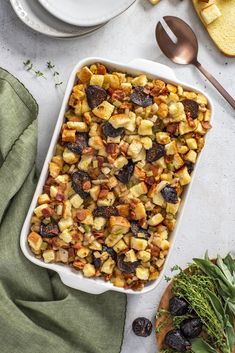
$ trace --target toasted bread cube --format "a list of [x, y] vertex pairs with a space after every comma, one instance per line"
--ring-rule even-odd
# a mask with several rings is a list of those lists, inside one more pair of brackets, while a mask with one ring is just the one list
[[138, 130], [138, 134], [141, 135], [145, 136], [146, 135], [152, 135], [152, 128], [154, 124], [153, 123], [153, 122], [146, 119], [142, 119], [139, 126]]
[[104, 82], [104, 75], [92, 75], [91, 79], [90, 80], [90, 85], [96, 85], [102, 87]]
[[113, 258], [109, 257], [108, 260], [106, 260], [103, 264], [101, 268], [101, 271], [107, 274], [111, 274], [112, 273], [115, 266], [115, 261], [111, 259]]
[[34, 211], [35, 215], [39, 218], [43, 216], [43, 210], [50, 208], [48, 204], [43, 204], [39, 206], [34, 209]]
[[116, 244], [122, 239], [123, 235], [124, 234], [109, 234], [107, 238], [105, 239], [105, 243], [107, 246], [112, 247]]
[[181, 146], [176, 147], [178, 148], [178, 152], [181, 154], [186, 154], [189, 150], [189, 148], [187, 146], [183, 145]]
[[151, 226], [155, 226], [159, 224], [163, 221], [164, 218], [161, 213], [159, 213], [153, 216], [152, 217], [152, 218], [148, 220], [148, 224]]
[[133, 141], [129, 146], [128, 151], [127, 150], [128, 155], [132, 157], [133, 158], [139, 157], [138, 156], [139, 154], [142, 149], [142, 143], [137, 141]]
[[155, 270], [152, 272], [150, 272], [149, 279], [147, 280], [152, 281], [153, 281], [157, 279], [159, 276], [159, 271]]
[[180, 200], [175, 204], [171, 203], [167, 203], [166, 210], [167, 213], [170, 213], [174, 215], [176, 214], [179, 208], [180, 204]]
[[61, 239], [66, 243], [70, 243], [72, 240], [72, 236], [68, 229], [64, 229], [59, 235], [60, 240]]
[[28, 236], [28, 242], [31, 248], [36, 251], [39, 251], [43, 242], [42, 238], [39, 234], [35, 232], [31, 232]]
[[116, 234], [125, 234], [129, 231], [130, 227], [130, 223], [129, 222], [126, 218], [119, 216], [111, 216], [109, 221], [111, 232], [111, 233]]
[[89, 247], [91, 250], [102, 251], [102, 247], [101, 243], [100, 243], [96, 240], [94, 240], [89, 246]]
[[161, 268], [163, 265], [165, 261], [165, 258], [161, 259], [158, 259], [156, 262], [156, 266], [159, 268]]
[[130, 119], [128, 115], [124, 114], [115, 114], [117, 115], [113, 115], [109, 120], [109, 122], [114, 128], [125, 127], [130, 121]]
[[174, 154], [178, 153], [176, 142], [175, 140], [173, 141], [172, 141], [169, 143], [165, 145], [166, 154], [169, 155], [176, 155]]
[[81, 195], [75, 194], [70, 198], [70, 202], [73, 207], [77, 209], [81, 207], [80, 206], [83, 204], [84, 200], [79, 196]]
[[107, 101], [103, 101], [102, 103], [92, 110], [93, 114], [100, 118], [100, 119], [107, 120], [111, 117], [112, 114], [115, 107]]
[[92, 212], [88, 209], [85, 210], [86, 214], [86, 218], [83, 220], [81, 220], [81, 223], [87, 225], [93, 225], [93, 217]]
[[108, 187], [111, 189], [117, 186], [118, 185], [118, 181], [115, 176], [111, 176], [108, 181]]
[[192, 131], [196, 130], [197, 126], [195, 127], [189, 125], [187, 121], [181, 121], [179, 125], [179, 131], [180, 135], [183, 135], [189, 132], [193, 132]]
[[60, 231], [62, 232], [66, 229], [70, 228], [73, 224], [73, 219], [71, 218], [64, 219], [62, 218], [58, 223]]
[[122, 155], [120, 156], [115, 160], [113, 164], [115, 168], [119, 170], [120, 169], [122, 169], [127, 163], [128, 165], [128, 160], [123, 156]]
[[176, 177], [178, 177], [180, 181], [180, 183], [182, 186], [186, 185], [190, 183], [191, 179], [190, 175], [189, 175], [187, 167], [184, 167], [182, 168], [178, 171], [175, 173]]
[[63, 157], [64, 161], [68, 164], [74, 164], [78, 162], [79, 158], [79, 156], [75, 154], [75, 153], [71, 151], [67, 148], [65, 148], [63, 153]]
[[63, 213], [63, 217], [64, 219], [71, 218], [72, 214], [71, 209], [72, 209], [71, 205], [72, 206], [69, 200], [67, 200], [64, 202]]
[[88, 145], [96, 150], [102, 150], [100, 149], [104, 148], [104, 144], [101, 137], [99, 136], [93, 136], [95, 137], [90, 137], [89, 140], [88, 144], [90, 144]]
[[75, 142], [76, 138], [76, 130], [64, 129], [63, 128], [62, 137], [62, 141], [67, 142]]
[[150, 261], [151, 257], [151, 253], [148, 251], [142, 250], [137, 253], [137, 258], [143, 262], [146, 262]]
[[102, 199], [98, 199], [97, 201], [97, 205], [100, 206], [112, 206], [114, 204], [115, 200], [115, 196], [113, 192], [109, 192], [106, 197]]
[[208, 104], [208, 100], [207, 99], [203, 94], [199, 93], [198, 92], [196, 100], [198, 104], [202, 105], [206, 105]]
[[210, 121], [211, 117], [211, 110], [207, 109], [204, 115], [204, 121]]
[[84, 171], [88, 171], [88, 169], [93, 159], [93, 157], [85, 154], [86, 155], [82, 155], [80, 162], [78, 163], [78, 167], [79, 169]]
[[149, 277], [150, 274], [149, 269], [142, 266], [138, 266], [136, 269], [136, 276], [141, 280], [145, 280], [147, 281]]
[[150, 150], [148, 149], [152, 148], [152, 142], [151, 138], [147, 137], [142, 137], [141, 140], [141, 142], [143, 146], [146, 150]]
[[127, 218], [129, 217], [129, 213], [130, 209], [129, 204], [121, 204], [117, 206], [118, 212], [120, 216]]
[[173, 165], [176, 170], [180, 168], [184, 165], [184, 161], [183, 160], [178, 153], [174, 155], [173, 160]]
[[197, 153], [195, 151], [191, 150], [185, 155], [185, 160], [190, 161], [190, 162], [195, 163], [197, 158]]
[[203, 8], [203, 10], [201, 12], [202, 19], [203, 19], [206, 25], [208, 25], [213, 22], [217, 19], [222, 15], [220, 11], [220, 10], [216, 4], [211, 4], [210, 6]]
[[63, 184], [67, 184], [69, 181], [69, 176], [67, 175], [59, 175], [56, 179], [55, 177], [55, 181], [59, 184], [61, 183]]
[[59, 191], [58, 187], [57, 187], [53, 185], [51, 185], [50, 188], [50, 196], [52, 199], [56, 198], [57, 195]]
[[147, 194], [148, 190], [148, 189], [145, 183], [143, 182], [140, 183], [130, 188], [129, 191], [130, 192], [132, 196], [137, 198], [142, 195], [145, 194]]
[[136, 262], [137, 260], [137, 258], [134, 250], [132, 249], [128, 251], [125, 253], [125, 256], [124, 261], [129, 262]]
[[45, 250], [42, 255], [45, 263], [49, 263], [55, 261], [55, 251], [53, 250]]
[[83, 258], [87, 257], [90, 253], [90, 249], [86, 247], [80, 247], [82, 248], [78, 249], [77, 254], [78, 257]]
[[114, 74], [105, 74], [104, 77], [104, 87], [107, 88], [111, 87], [112, 88], [116, 89], [120, 87], [120, 81], [118, 76]]
[[145, 250], [148, 244], [147, 240], [140, 238], [136, 238], [132, 237], [131, 240], [131, 248], [139, 251], [141, 250]]
[[84, 122], [76, 122], [70, 121], [66, 123], [68, 124], [67, 125], [69, 129], [76, 130], [78, 132], [87, 132], [88, 130], [87, 124]]
[[89, 190], [89, 191], [91, 198], [95, 201], [97, 201], [100, 191], [100, 186], [98, 185], [94, 186]]
[[169, 249], [170, 245], [169, 241], [167, 240], [162, 240], [161, 243], [160, 248], [164, 251]]
[[163, 144], [165, 145], [170, 143], [171, 139], [168, 133], [166, 132], [157, 132], [156, 135], [156, 139], [159, 144]]
[[138, 220], [143, 219], [141, 218], [146, 218], [146, 212], [145, 207], [142, 202], [139, 202], [133, 209], [135, 216], [134, 215], [133, 219]]
[[159, 3], [161, 1], [159, 0], [149, 0], [152, 5], [155, 5]]
[[49, 165], [49, 172], [52, 177], [55, 178], [58, 176], [61, 170], [61, 167], [57, 164], [53, 162], [50, 162]]
[[85, 265], [83, 269], [83, 272], [84, 276], [89, 278], [90, 277], [94, 277], [96, 272], [94, 265], [88, 263], [86, 264]]
[[91, 78], [93, 74], [87, 66], [86, 66], [82, 68], [77, 74], [78, 77], [81, 82], [87, 84], [85, 83], [89, 83]]
[[95, 216], [93, 225], [94, 229], [95, 229], [99, 231], [100, 230], [104, 228], [102, 227], [104, 227], [106, 223], [106, 219], [102, 217], [96, 217]]
[[125, 242], [121, 239], [117, 244], [116, 242], [116, 245], [112, 248], [114, 249], [116, 253], [118, 253], [125, 250], [126, 248], [127, 250], [127, 246]]
[[172, 121], [177, 122], [186, 121], [186, 117], [184, 109], [184, 105], [180, 102], [174, 102], [169, 105], [169, 113], [171, 117]]
[[65, 249], [61, 248], [60, 247], [58, 251], [56, 251], [56, 256], [55, 261], [57, 262], [68, 263], [68, 251]]
[[169, 109], [167, 104], [162, 102], [163, 103], [160, 103], [158, 107], [157, 114], [159, 117], [163, 119], [167, 117], [168, 115]]
[[198, 122], [197, 126], [195, 130], [195, 132], [200, 133], [198, 134], [205, 135], [206, 133], [206, 131], [203, 127], [201, 123], [202, 122]]
[[114, 275], [111, 279], [112, 282], [114, 286], [121, 288], [123, 288], [125, 285], [125, 279], [123, 277], [119, 276], [114, 277]]
[[197, 143], [196, 139], [192, 138], [188, 138], [190, 139], [186, 139], [186, 142], [189, 148], [190, 149], [192, 150], [196, 150], [197, 148]]
[[159, 192], [155, 192], [152, 199], [153, 203], [159, 206], [164, 207], [166, 203], [161, 193]]
[[146, 75], [142, 74], [138, 76], [134, 78], [133, 78], [131, 82], [134, 87], [137, 86], [145, 86], [148, 82]]
[[129, 114], [129, 120], [125, 125], [124, 127], [129, 131], [134, 132], [136, 127], [136, 114], [134, 112], [130, 111]]
[[50, 202], [50, 198], [48, 194], [44, 193], [46, 194], [41, 194], [38, 198], [38, 204], [40, 205], [45, 204], [49, 202]]

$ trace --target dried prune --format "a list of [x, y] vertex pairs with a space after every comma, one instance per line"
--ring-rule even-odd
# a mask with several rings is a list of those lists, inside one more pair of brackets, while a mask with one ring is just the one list
[[91, 179], [90, 177], [86, 172], [82, 171], [77, 171], [72, 174], [72, 187], [76, 193], [80, 195], [83, 199], [85, 199], [89, 196], [89, 192], [84, 191], [83, 187], [83, 183], [84, 185], [88, 180], [90, 183]]
[[203, 324], [199, 318], [190, 318], [192, 319], [187, 319], [182, 322], [180, 326], [180, 328], [183, 334], [186, 338], [194, 338], [198, 336], [201, 333]]
[[87, 99], [89, 107], [92, 109], [93, 109], [102, 103], [107, 98], [107, 94], [106, 90], [101, 87], [97, 85], [89, 85], [86, 90]]
[[185, 161], [185, 164], [188, 170], [188, 173], [191, 174], [193, 172], [194, 168], [194, 164], [193, 163], [189, 161]]
[[97, 257], [93, 256], [93, 264], [96, 269], [100, 268], [101, 266], [101, 259], [99, 258], [95, 258]]
[[112, 216], [117, 216], [119, 215], [118, 210], [115, 206], [100, 206], [95, 209], [94, 208], [93, 215], [95, 217], [102, 217], [106, 218], [106, 219], [111, 217]]
[[137, 318], [133, 321], [132, 326], [133, 332], [138, 336], [142, 337], [146, 337], [150, 336], [150, 335], [152, 331], [152, 324], [150, 320], [144, 317], [141, 317]]
[[50, 223], [47, 224], [41, 223], [40, 227], [40, 231], [39, 232], [42, 237], [52, 238], [58, 236], [59, 234], [59, 228], [57, 223], [51, 216]]
[[116, 129], [117, 128], [115, 128], [108, 122], [106, 122], [102, 127], [103, 132], [106, 137], [108, 136], [111, 137], [116, 138], [114, 137], [122, 136], [124, 134], [125, 130], [125, 129], [121, 127]]
[[126, 254], [122, 254], [118, 256], [117, 257], [117, 266], [121, 272], [127, 273], [131, 273], [135, 272], [135, 271], [139, 264], [139, 261], [132, 262], [128, 262], [124, 261], [125, 255]]
[[176, 316], [180, 316], [186, 314], [188, 311], [189, 306], [187, 302], [183, 299], [176, 296], [174, 296], [170, 299], [169, 304], [169, 310], [171, 314], [171, 315]]
[[150, 236], [150, 235], [147, 229], [145, 229], [140, 226], [138, 221], [132, 221], [131, 224], [131, 232], [137, 237], [139, 233], [144, 234], [144, 237], [148, 239]]
[[112, 259], [116, 261], [117, 259], [117, 255], [113, 248], [109, 247], [105, 245], [103, 245], [103, 252], [107, 252], [112, 258]]
[[149, 150], [147, 150], [146, 158], [147, 162], [153, 162], [159, 159], [164, 156], [166, 152], [165, 149], [164, 145], [159, 144], [155, 142], [154, 142]]
[[124, 184], [126, 184], [128, 183], [130, 179], [133, 174], [134, 170], [134, 163], [131, 161], [129, 161], [128, 164], [127, 164], [120, 170], [116, 176], [117, 179]]
[[71, 151], [78, 154], [81, 154], [86, 147], [88, 147], [88, 134], [83, 132], [81, 132], [76, 134], [76, 140], [74, 143], [70, 142], [65, 143], [64, 145]]
[[186, 116], [193, 118], [191, 119], [196, 119], [198, 116], [199, 108], [199, 104], [195, 101], [191, 99], [184, 99], [186, 100], [182, 100], [182, 104], [184, 105], [184, 109], [186, 114]]
[[144, 91], [144, 87], [140, 86], [136, 86], [138, 87], [135, 87], [130, 97], [131, 101], [136, 104], [142, 107], [148, 107], [148, 106], [153, 104], [153, 99], [150, 95], [145, 93]]
[[190, 349], [191, 348], [191, 344], [190, 343], [182, 334], [179, 329], [174, 329], [176, 330], [172, 330], [167, 333], [164, 340], [165, 345], [180, 352], [184, 352]]
[[175, 188], [169, 185], [166, 185], [161, 191], [161, 193], [163, 197], [166, 202], [176, 204], [178, 201], [178, 196]]

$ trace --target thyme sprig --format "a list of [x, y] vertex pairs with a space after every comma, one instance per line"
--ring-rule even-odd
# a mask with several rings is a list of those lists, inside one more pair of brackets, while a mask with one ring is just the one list
[[27, 71], [31, 72], [30, 71], [34, 73], [36, 77], [41, 77], [45, 79], [47, 79], [43, 72], [37, 69], [35, 69], [33, 64], [30, 59], [29, 59], [24, 62], [23, 63], [24, 66], [26, 70]]
[[55, 65], [51, 63], [53, 62], [49, 61], [47, 63], [47, 68], [51, 71], [53, 76], [55, 80], [55, 85], [56, 87], [62, 85], [63, 83], [63, 81], [58, 80], [55, 78], [59, 78], [60, 74], [56, 69]]

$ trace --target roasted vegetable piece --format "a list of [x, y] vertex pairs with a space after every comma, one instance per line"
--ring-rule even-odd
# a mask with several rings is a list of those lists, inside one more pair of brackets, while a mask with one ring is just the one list
[[107, 94], [106, 90], [101, 87], [97, 85], [90, 85], [86, 88], [86, 92], [88, 104], [91, 109], [93, 109], [102, 103], [107, 98]]
[[145, 108], [146, 107], [153, 104], [153, 99], [150, 95], [145, 93], [144, 91], [144, 87], [140, 86], [142, 87], [136, 86], [138, 87], [135, 87], [130, 97], [131, 101], [136, 104], [140, 106]]
[[116, 261], [117, 259], [117, 255], [113, 248], [109, 247], [105, 245], [103, 245], [103, 252], [107, 252], [112, 258], [112, 259]]
[[153, 146], [147, 151], [146, 158], [147, 162], [153, 162], [159, 159], [164, 156], [166, 152], [165, 149], [164, 145], [159, 144], [155, 142], [151, 145]]
[[71, 151], [78, 154], [82, 154], [83, 150], [87, 147], [88, 147], [88, 134], [83, 132], [81, 132], [76, 134], [76, 142], [72, 143], [71, 142], [63, 144]]
[[120, 136], [124, 135], [125, 129], [121, 127], [116, 129], [117, 128], [115, 128], [108, 122], [106, 122], [102, 127], [103, 132], [105, 136], [113, 137], [114, 138]]
[[196, 101], [190, 99], [186, 99], [182, 101], [182, 103], [184, 106], [184, 108], [186, 115], [187, 116], [193, 119], [196, 119], [198, 117], [199, 105]]
[[176, 204], [178, 201], [178, 196], [175, 188], [170, 186], [171, 185], [166, 185], [161, 191], [161, 193], [166, 202]]
[[150, 236], [150, 235], [147, 229], [145, 229], [140, 226], [138, 221], [132, 221], [131, 224], [131, 231], [137, 238], [139, 233], [144, 234], [144, 237], [148, 239]]
[[194, 338], [198, 336], [201, 332], [202, 330], [202, 326], [203, 326], [201, 321], [200, 318], [191, 318], [185, 320], [181, 323], [180, 328], [183, 334], [186, 338]]
[[111, 217], [112, 216], [117, 216], [119, 215], [118, 210], [115, 206], [100, 206], [95, 209], [94, 208], [93, 215], [95, 217], [102, 217], [106, 218], [106, 219]]
[[45, 224], [42, 222], [40, 226], [40, 230], [39, 232], [42, 237], [52, 238], [58, 236], [59, 234], [59, 228], [57, 223], [51, 216], [50, 221], [50, 223], [46, 224]]
[[133, 332], [138, 336], [142, 337], [146, 337], [150, 335], [152, 331], [152, 325], [151, 321], [144, 317], [140, 317], [138, 318], [137, 318], [133, 321], [132, 326]]
[[129, 161], [128, 164], [127, 164], [120, 170], [116, 176], [118, 180], [124, 184], [126, 184], [128, 183], [130, 179], [133, 174], [134, 170], [134, 163], [131, 161]]
[[100, 268], [101, 264], [101, 262], [100, 258], [95, 258], [97, 257], [93, 256], [93, 261], [92, 261], [94, 266], [96, 269]]
[[191, 345], [189, 341], [184, 337], [180, 331], [181, 330], [175, 329], [177, 330], [172, 330], [167, 333], [164, 340], [165, 345], [180, 352], [184, 352], [190, 349], [191, 347]]
[[121, 271], [125, 273], [131, 273], [135, 272], [136, 268], [138, 267], [139, 263], [138, 261], [132, 262], [128, 262], [124, 261], [125, 255], [126, 254], [122, 254], [118, 256], [117, 257], [117, 266], [119, 269]]
[[194, 169], [194, 164], [193, 163], [189, 161], [185, 161], [185, 164], [188, 170], [188, 171], [190, 175], [193, 171]]
[[169, 304], [169, 310], [171, 315], [176, 316], [180, 316], [186, 314], [188, 311], [189, 306], [187, 302], [183, 299], [176, 296], [174, 296], [170, 299]]
[[89, 195], [89, 193], [83, 190], [83, 184], [88, 181], [91, 181], [91, 179], [89, 175], [86, 172], [82, 171], [77, 171], [72, 174], [72, 187], [76, 193], [80, 195], [83, 199], [86, 199]]

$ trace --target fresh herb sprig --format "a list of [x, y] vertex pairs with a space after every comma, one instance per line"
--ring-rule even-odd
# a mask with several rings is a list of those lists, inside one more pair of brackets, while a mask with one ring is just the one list
[[27, 61], [23, 62], [24, 68], [25, 66], [26, 71], [32, 72], [34, 73], [36, 77], [41, 77], [45, 79], [47, 79], [43, 72], [37, 69], [35, 69], [33, 64], [29, 58]]
[[47, 63], [47, 68], [51, 71], [53, 76], [55, 80], [55, 86], [57, 87], [63, 84], [63, 81], [58, 80], [57, 78], [59, 78], [60, 74], [56, 69], [55, 65], [51, 63], [53, 62], [49, 61]]

